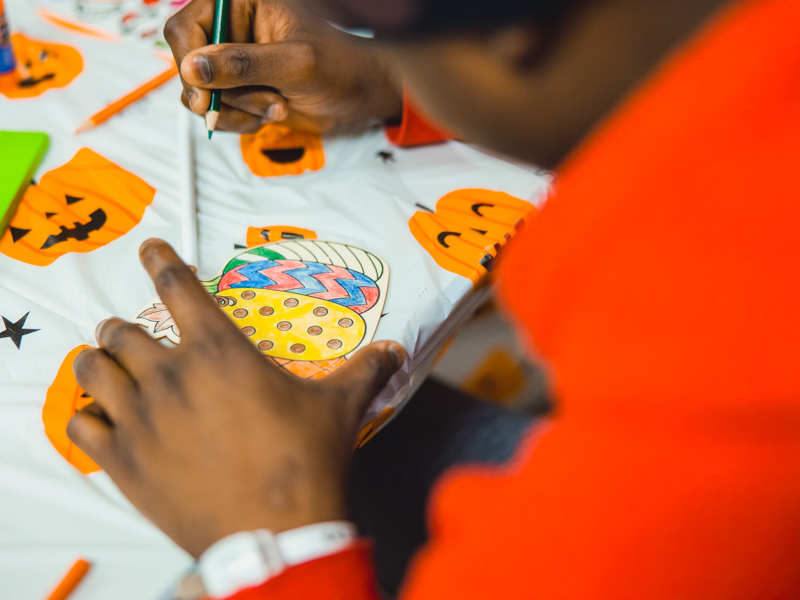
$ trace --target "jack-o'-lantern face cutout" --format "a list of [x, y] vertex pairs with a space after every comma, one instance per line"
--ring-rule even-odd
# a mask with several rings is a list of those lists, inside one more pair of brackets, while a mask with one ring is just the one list
[[419, 243], [425, 248], [442, 268], [470, 279], [474, 286], [481, 284], [485, 279], [499, 250], [523, 225], [536, 211], [530, 203], [504, 193], [478, 189], [462, 189], [450, 193], [438, 200], [434, 212], [416, 212], [409, 221], [410, 230]]
[[72, 367], [75, 359], [82, 350], [91, 346], [83, 345], [72, 350], [67, 356], [60, 367], [53, 383], [48, 389], [42, 415], [46, 435], [57, 451], [71, 464], [85, 474], [100, 470], [99, 466], [93, 461], [68, 438], [66, 431], [67, 425], [76, 412], [94, 400], [83, 391], [75, 380]]
[[249, 227], [246, 236], [246, 246], [250, 248], [272, 242], [301, 239], [316, 239], [318, 235], [314, 231], [302, 228], [291, 226], [268, 226], [264, 227]]
[[124, 235], [140, 221], [146, 208], [153, 200], [155, 190], [138, 177], [124, 170], [90, 150], [82, 149], [66, 164], [45, 174], [38, 185], [30, 184], [8, 228], [0, 240], [0, 252], [10, 257], [32, 265], [47, 266], [67, 252], [90, 252]]
[[30, 39], [21, 34], [12, 34], [12, 43], [18, 65], [17, 71], [0, 79], [0, 93], [10, 99], [17, 99], [35, 97], [50, 89], [65, 87], [79, 75], [83, 68], [83, 61], [79, 52], [74, 48], [66, 45], [47, 43]]
[[254, 134], [242, 135], [240, 141], [243, 158], [250, 169], [256, 176], [269, 177], [287, 175], [299, 175], [306, 171], [317, 171], [324, 166], [325, 161], [321, 137], [315, 134], [296, 131], [284, 125], [274, 124], [267, 124]]

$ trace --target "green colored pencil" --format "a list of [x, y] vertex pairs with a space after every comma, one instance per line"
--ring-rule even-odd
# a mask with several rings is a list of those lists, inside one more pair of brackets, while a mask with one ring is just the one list
[[[226, 43], [229, 24], [230, 0], [216, 0], [213, 27], [213, 35], [212, 44], [219, 44]], [[219, 90], [212, 91], [210, 104], [205, 116], [209, 139], [211, 138], [219, 117], [222, 91]]]

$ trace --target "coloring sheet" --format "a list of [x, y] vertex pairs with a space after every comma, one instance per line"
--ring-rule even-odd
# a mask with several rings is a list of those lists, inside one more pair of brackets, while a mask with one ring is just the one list
[[[298, 377], [312, 379], [323, 377], [343, 364], [348, 357], [372, 340], [378, 325], [388, 289], [389, 267], [382, 259], [362, 249], [344, 244], [313, 239], [297, 239], [256, 246], [234, 256], [214, 279], [203, 283], [208, 292], [216, 299], [219, 306], [270, 361]], [[145, 327], [154, 338], [165, 338], [176, 344], [180, 343], [180, 333], [166, 306], [156, 297], [139, 310], [132, 321]]]

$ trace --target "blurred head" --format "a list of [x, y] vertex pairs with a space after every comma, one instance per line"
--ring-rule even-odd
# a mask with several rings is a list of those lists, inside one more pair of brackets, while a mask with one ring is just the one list
[[299, 0], [307, 9], [343, 27], [374, 30], [374, 40], [395, 64], [413, 99], [429, 116], [468, 141], [544, 166], [555, 167], [604, 115], [617, 105], [671, 50], [706, 20], [716, 7], [730, 0]]

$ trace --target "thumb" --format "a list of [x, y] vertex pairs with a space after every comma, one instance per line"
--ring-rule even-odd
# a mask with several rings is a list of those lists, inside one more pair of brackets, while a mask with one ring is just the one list
[[398, 371], [405, 361], [406, 355], [402, 346], [396, 342], [383, 341], [368, 345], [359, 351], [341, 367], [325, 378], [325, 384], [331, 384], [345, 391], [348, 403], [355, 413], [356, 420], [361, 417], [368, 405], [386, 385], [394, 373]]
[[315, 54], [310, 44], [299, 42], [282, 42], [262, 44], [220, 44], [202, 47], [188, 52], [181, 63], [181, 75], [189, 85], [214, 89], [225, 89], [252, 85], [274, 87], [279, 89], [283, 86], [309, 78], [316, 65]]

